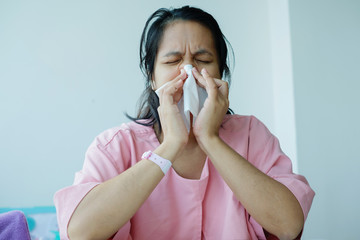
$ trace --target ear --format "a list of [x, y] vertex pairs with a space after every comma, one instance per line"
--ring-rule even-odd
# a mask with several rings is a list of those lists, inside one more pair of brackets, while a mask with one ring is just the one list
[[152, 90], [154, 90], [155, 92], [156, 88], [156, 84], [154, 80], [151, 80], [150, 85], [151, 83]]
[[154, 90], [155, 92], [156, 88], [156, 83], [154, 79], [154, 74], [149, 74], [147, 75], [152, 77], [151, 78], [150, 80], [149, 80], [153, 91]]

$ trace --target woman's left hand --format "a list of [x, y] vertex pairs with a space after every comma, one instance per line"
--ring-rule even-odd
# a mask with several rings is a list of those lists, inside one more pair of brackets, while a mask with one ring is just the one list
[[228, 83], [225, 81], [211, 77], [204, 67], [201, 72], [201, 74], [193, 67], [193, 73], [200, 86], [205, 88], [207, 92], [208, 96], [204, 103], [203, 107], [200, 111], [196, 119], [193, 127], [193, 131], [196, 138], [201, 147], [203, 141], [211, 139], [219, 136], [219, 129], [224, 117], [228, 110], [229, 105], [228, 94], [229, 94]]

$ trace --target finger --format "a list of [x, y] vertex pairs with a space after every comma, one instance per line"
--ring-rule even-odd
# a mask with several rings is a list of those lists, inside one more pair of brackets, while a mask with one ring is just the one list
[[221, 94], [227, 98], [228, 98], [229, 93], [228, 82], [225, 81], [221, 79], [212, 78], [209, 74], [207, 70], [204, 68], [201, 73], [202, 73], [203, 79], [204, 79], [211, 84], [210, 85], [213, 89], [215, 88], [213, 84], [214, 83]]
[[201, 73], [204, 79], [205, 79], [206, 85], [206, 90], [208, 94], [208, 95], [212, 95], [212, 96], [216, 97], [218, 92], [218, 87], [215, 81], [209, 74], [205, 68], [204, 67], [201, 71]]
[[182, 93], [183, 89], [182, 91], [183, 83], [184, 83], [182, 79], [181, 79], [176, 82], [168, 85], [163, 89], [162, 94], [160, 100], [160, 104], [163, 104], [176, 103], [180, 100]]
[[165, 91], [163, 92], [169, 95], [173, 95], [180, 90], [180, 89], [183, 85], [183, 83], [184, 83], [182, 79], [180, 79], [175, 82], [166, 86], [163, 91]]
[[228, 82], [220, 79], [214, 79], [215, 82], [218, 87], [219, 91], [225, 96], [228, 97], [229, 93], [229, 87]]
[[181, 69], [180, 72], [180, 74], [171, 81], [169, 82], [177, 82], [178, 80], [182, 80], [184, 81], [187, 77], [187, 75], [184, 69]]
[[[169, 81], [164, 84], [159, 88], [155, 91], [158, 93], [159, 97], [163, 95], [164, 90], [170, 87], [174, 87], [173, 85], [175, 84], [176, 85], [177, 82], [181, 80], [182, 81], [184, 81], [187, 77], [186, 72], [182, 69], [181, 68], [180, 74], [174, 78], [175, 79]], [[176, 87], [174, 88], [179, 88], [179, 86], [174, 86]]]
[[198, 85], [202, 87], [202, 88], [206, 88], [206, 82], [202, 75], [198, 72], [196, 68], [194, 68], [196, 67], [192, 68], [192, 71]]
[[183, 91], [182, 86], [183, 88], [184, 81], [187, 77], [187, 75], [184, 69], [181, 69], [180, 73], [177, 77], [166, 84], [162, 90], [162, 99], [160, 100], [160, 104], [173, 104], [178, 102], [181, 98]]

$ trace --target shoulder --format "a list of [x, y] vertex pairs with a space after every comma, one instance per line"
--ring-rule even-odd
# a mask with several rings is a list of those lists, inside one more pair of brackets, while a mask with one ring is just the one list
[[232, 115], [225, 115], [224, 119], [221, 126], [219, 133], [221, 138], [234, 149], [243, 149], [242, 155], [247, 150], [243, 147], [245, 147], [248, 145], [249, 135], [249, 130], [251, 125], [252, 117], [253, 116], [247, 116], [234, 114]]
[[250, 131], [254, 128], [262, 127], [260, 128], [266, 128], [266, 127], [259, 119], [252, 115], [243, 115], [233, 114], [231, 115], [229, 114], [224, 117], [224, 119], [222, 123], [222, 128], [226, 131], [233, 131], [246, 130]]
[[236, 143], [240, 146], [239, 144], [249, 147], [255, 142], [264, 144], [274, 137], [273, 136], [268, 129], [259, 119], [254, 116], [250, 115], [251, 116], [239, 115], [235, 114], [233, 115], [226, 115], [223, 121], [220, 131], [220, 136], [229, 144], [235, 145]]
[[110, 128], [102, 132], [95, 138], [95, 143], [96, 141], [97, 145], [101, 145], [105, 147], [114, 143], [118, 143], [119, 141], [126, 142], [132, 141], [139, 138], [144, 139], [151, 139], [155, 136], [154, 131], [151, 127], [142, 125], [132, 121], [133, 122], [124, 123], [118, 126]]

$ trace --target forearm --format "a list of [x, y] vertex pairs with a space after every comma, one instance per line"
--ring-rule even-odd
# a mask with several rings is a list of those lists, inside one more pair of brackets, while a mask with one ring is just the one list
[[206, 140], [201, 142], [202, 148], [210, 158], [215, 167], [232, 190], [237, 198], [242, 204], [253, 218], [265, 229], [269, 232], [281, 238], [288, 239], [295, 238], [302, 228], [304, 221], [301, 207], [294, 195], [283, 185], [260, 171], [232, 149], [218, 137], [206, 138]]
[[[74, 213], [70, 221], [68, 228], [69, 237], [72, 239], [107, 239], [115, 233], [124, 225], [125, 225], [136, 212], [162, 179], [164, 175], [160, 168], [154, 163], [148, 160], [142, 160], [135, 165], [119, 175], [99, 185], [91, 190], [80, 203]], [[174, 151], [170, 151], [172, 149], [161, 146], [153, 152], [168, 159], [174, 159]]]

